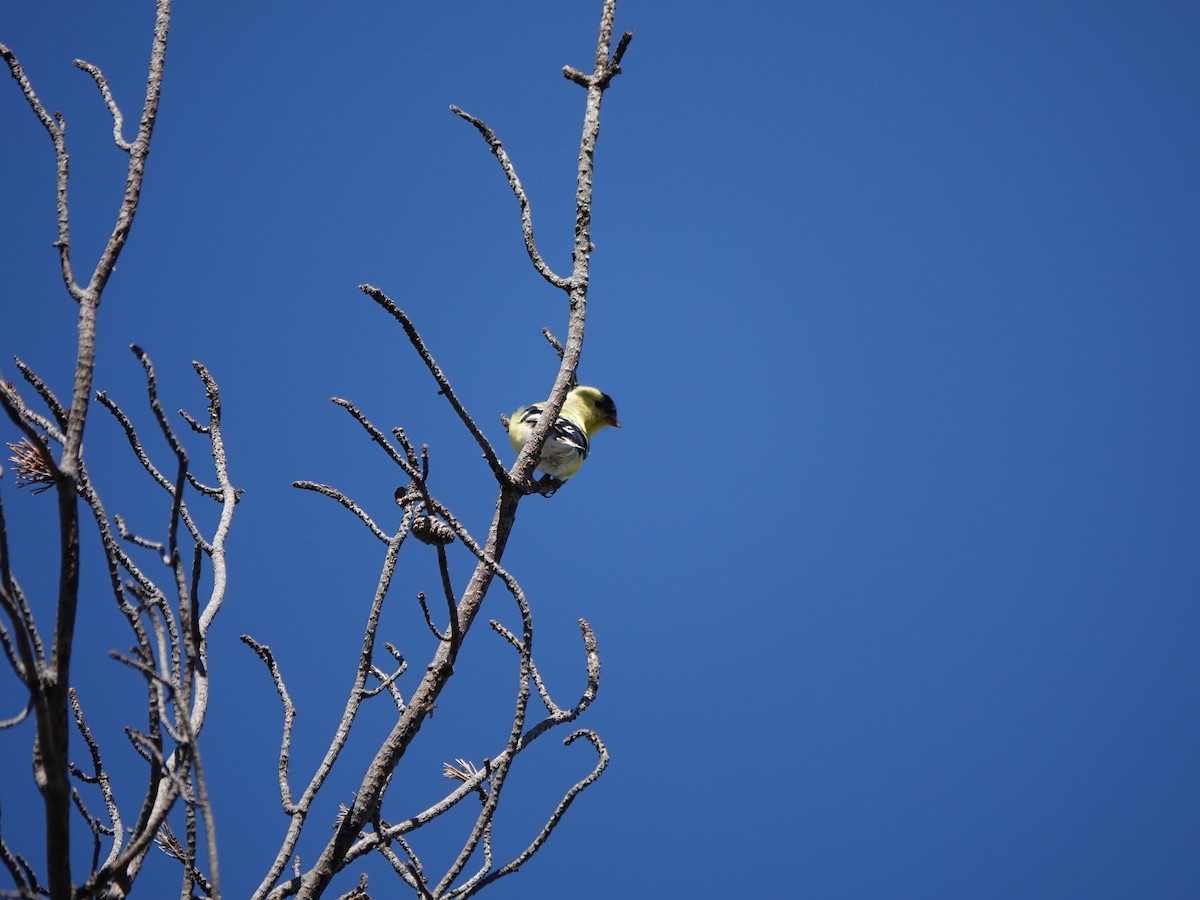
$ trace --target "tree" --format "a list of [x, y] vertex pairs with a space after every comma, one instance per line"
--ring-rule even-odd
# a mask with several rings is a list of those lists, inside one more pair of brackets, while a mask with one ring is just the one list
[[[182, 863], [182, 895], [220, 896], [220, 871], [200, 739], [209, 704], [208, 630], [228, 594], [226, 548], [240, 493], [230, 478], [221, 423], [221, 390], [205, 365], [193, 363], [208, 400], [206, 416], [181, 415], [212, 461], [212, 475], [200, 476], [161, 400], [150, 355], [136, 346], [155, 428], [172, 450], [170, 466], [153, 460], [133, 415], [102, 391], [93, 395], [98, 308], [136, 216], [160, 102], [171, 14], [170, 0], [158, 0], [146, 93], [136, 135], [127, 141], [122, 111], [99, 67], [76, 61], [93, 79], [113, 120], [114, 142], [129, 160], [124, 193], [111, 234], [89, 279], [81, 283], [73, 263], [66, 121], [47, 109], [12, 49], [0, 44], [0, 54], [53, 145], [57, 171], [58, 250], [63, 282], [78, 311], [76, 362], [70, 400], [63, 403], [33, 368], [16, 360], [25, 387], [0, 379], [0, 403], [16, 430], [10, 473], [17, 484], [56, 498], [58, 591], [52, 604], [24, 592], [18, 573], [32, 562], [11, 557], [7, 535], [13, 525], [0, 504], [0, 637], [10, 666], [27, 694], [24, 708], [2, 723], [11, 738], [34, 730], [34, 777], [44, 805], [46, 872], [35, 871], [10, 832], [0, 831], [0, 857], [20, 897], [127, 896], [155, 844]], [[575, 730], [565, 741], [589, 741], [597, 753], [594, 767], [570, 789], [523, 852], [498, 867], [492, 859], [491, 826], [508, 773], [516, 757], [545, 733], [574, 721], [594, 701], [600, 680], [596, 636], [582, 619], [587, 687], [569, 708], [555, 704], [533, 661], [533, 613], [519, 582], [501, 563], [521, 500], [550, 486], [531, 477], [547, 432], [576, 378], [586, 324], [593, 168], [602, 96], [613, 81], [632, 35], [627, 32], [612, 46], [615, 0], [604, 0], [593, 71], [564, 68], [564, 76], [587, 91], [578, 165], [572, 271], [560, 276], [546, 263], [535, 242], [529, 200], [503, 145], [488, 124], [456, 107], [450, 108], [484, 137], [519, 203], [526, 251], [538, 275], [568, 296], [566, 341], [545, 332], [561, 361], [541, 423], [511, 469], [506, 469], [409, 317], [377, 286], [360, 288], [401, 327], [463, 427], [473, 436], [498, 485], [495, 512], [486, 537], [477, 540], [430, 488], [428, 447], [416, 447], [400, 427], [387, 434], [349, 400], [336, 399], [407, 481], [396, 493], [399, 522], [389, 531], [338, 487], [299, 480], [295, 486], [330, 497], [353, 514], [386, 549], [344, 712], [320, 765], [298, 793], [291, 785], [293, 708], [284, 676], [269, 647], [248, 635], [242, 639], [262, 660], [284, 707], [278, 785], [290, 826], [254, 897], [322, 896], [335, 876], [372, 851], [382, 856], [419, 897], [464, 897], [515, 871], [541, 848], [575, 798], [603, 772], [609, 756], [598, 734]], [[519, 673], [512, 724], [502, 748], [479, 766], [463, 759], [445, 767], [457, 786], [438, 803], [395, 821], [384, 816], [384, 800], [391, 778], [452, 676], [463, 644], [495, 579], [499, 579], [520, 612], [520, 633], [490, 622], [516, 654]], [[111, 788], [112, 750], [98, 743], [73, 685], [71, 664], [81, 586], [81, 513], [95, 524], [112, 595], [135, 643], [133, 652], [111, 654], [144, 680], [147, 718], [143, 728], [125, 727], [132, 748], [145, 764], [145, 791], [136, 807], [119, 805]], [[166, 521], [158, 541], [132, 533], [103, 503], [84, 456], [83, 439], [93, 397], [119, 423], [139, 464], [167, 498]], [[401, 551], [411, 537], [435, 549], [442, 578], [446, 624], [439, 628], [437, 604], [419, 598], [434, 644], [420, 681], [406, 691], [408, 662], [390, 643], [385, 664], [378, 653], [376, 623], [392, 588]], [[394, 721], [318, 859], [286, 880], [284, 873], [317, 800], [366, 703], [392, 701]], [[472, 797], [480, 807], [453, 863], [440, 875], [429, 874], [406, 837]], [[72, 870], [73, 833], [82, 825], [91, 835], [91, 864], [85, 877]], [[476, 561], [466, 587], [453, 590], [448, 559], [460, 547]], [[77, 732], [91, 760], [86, 773], [71, 764], [71, 732]], [[535, 691], [547, 712], [539, 718], [528, 707]], [[199, 511], [205, 501], [216, 504], [216, 517]], [[151, 571], [146, 559], [161, 559], [163, 570]], [[105, 812], [93, 812], [96, 793]]]

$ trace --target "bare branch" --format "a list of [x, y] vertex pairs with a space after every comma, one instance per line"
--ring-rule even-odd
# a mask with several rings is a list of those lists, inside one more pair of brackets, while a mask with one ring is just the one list
[[410, 846], [402, 838], [397, 841], [405, 851], [408, 861], [403, 861], [388, 845], [381, 845], [377, 850], [386, 859], [393, 869], [409, 886], [415, 890], [420, 900], [434, 900], [426, 884], [420, 862]]
[[280, 797], [285, 814], [292, 815], [296, 810], [289, 783], [289, 764], [291, 748], [292, 730], [296, 710], [276, 661], [269, 647], [259, 643], [244, 633], [240, 639], [256, 653], [268, 668], [283, 706], [284, 716], [278, 766]]
[[507, 479], [507, 475], [494, 450], [484, 435], [457, 397], [448, 380], [433, 358], [415, 327], [407, 315], [382, 291], [370, 285], [363, 284], [358, 287], [400, 322], [406, 334], [438, 384], [440, 390], [481, 448], [485, 459], [496, 476], [502, 483]]
[[[13, 360], [24, 378], [36, 391], [50, 410], [58, 425], [59, 429], [65, 429], [67, 422], [67, 412], [51, 389], [35, 372], [18, 357]], [[61, 436], [56, 439], [61, 443]]]
[[624, 32], [619, 42], [617, 49], [614, 53], [609, 67], [615, 74], [620, 72], [619, 67], [625, 52], [634, 35], [633, 31]]
[[124, 431], [132, 449], [137, 459], [156, 482], [169, 492], [173, 490], [173, 483], [161, 473], [149, 458], [141, 444], [140, 438], [132, 421], [124, 412], [117, 403], [109, 398], [106, 391], [101, 391], [96, 394], [95, 399], [116, 418]]
[[118, 515], [114, 515], [114, 520], [118, 528], [118, 532], [122, 539], [137, 546], [155, 551], [161, 557], [164, 553], [164, 546], [162, 542], [158, 541], [152, 541], [132, 533], [128, 529], [122, 516]]
[[542, 330], [543, 335], [555, 351], [560, 361], [564, 358], [564, 349], [562, 345], [549, 329], [544, 327]]
[[[27, 719], [29, 714], [33, 708], [32, 696], [27, 699], [26, 703], [21, 712], [7, 719], [0, 720], [0, 730], [5, 730], [17, 726]], [[11, 648], [7, 645], [8, 637], [6, 631], [3, 635], [6, 646], [6, 651], [11, 652]]]
[[[89, 810], [84, 802], [78, 787], [73, 786], [71, 792], [73, 804], [84, 820], [93, 837], [93, 849], [90, 870], [94, 871], [98, 867], [102, 841], [102, 836], [105, 832], [105, 827]], [[73, 775], [76, 770], [72, 769]]]
[[[70, 701], [77, 727], [89, 750], [92, 763], [92, 774], [85, 779], [99, 785], [109, 818], [109, 830], [105, 832], [115, 837], [105, 865], [111, 864], [121, 850], [124, 833], [120, 811], [114, 796], [108, 774], [103, 764], [99, 747], [85, 721], [82, 709], [76, 692], [72, 687], [69, 691]], [[97, 865], [93, 863], [93, 872], [97, 869]]]
[[91, 75], [100, 91], [105, 104], [113, 118], [114, 122], [113, 136], [116, 146], [127, 153], [131, 151], [132, 145], [123, 138], [123, 116], [112, 94], [106, 78], [100, 68], [79, 58], [73, 62], [77, 67]]
[[397, 668], [392, 674], [387, 675], [378, 666], [372, 665], [371, 674], [381, 682], [376, 687], [369, 689], [364, 689], [363, 695], [365, 699], [373, 697], [385, 690], [391, 695], [398, 711], [402, 714], [406, 705], [396, 683], [407, 670], [407, 662], [392, 644], [385, 642], [386, 649], [391, 653], [398, 663]]
[[597, 763], [591, 772], [569, 789], [539, 833], [525, 850], [510, 862], [481, 879], [474, 889], [454, 896], [468, 896], [500, 878], [515, 872], [542, 847], [579, 794], [597, 780], [609, 764], [610, 755], [606, 747], [595, 732], [588, 730], [579, 730], [570, 735], [563, 743], [568, 746], [581, 737], [591, 742], [598, 755]]
[[201, 632], [205, 634], [222, 605], [225, 597], [228, 579], [225, 552], [226, 541], [232, 525], [234, 510], [242, 493], [233, 486], [229, 475], [227, 457], [221, 425], [221, 404], [219, 387], [208, 369], [199, 362], [192, 362], [193, 367], [204, 385], [209, 404], [209, 423], [207, 427], [212, 457], [219, 490], [221, 494], [222, 510], [211, 544], [204, 548], [210, 558], [213, 572], [213, 583], [212, 590], [199, 619]]
[[[186, 789], [185, 780], [186, 770], [176, 772], [167, 763], [158, 740], [127, 728], [126, 733], [138, 753], [152, 763], [154, 771], [163, 774], [163, 788], [157, 793], [147, 794], [146, 803], [124, 851], [109, 864], [94, 872], [78, 889], [78, 896], [92, 896], [101, 884], [118, 888], [122, 884], [132, 884], [139, 862], [153, 843], [173, 803]], [[149, 677], [153, 677], [153, 670], [133, 665]], [[131, 660], [121, 659], [128, 664], [132, 664]], [[125, 896], [123, 891], [116, 896]]]
[[130, 349], [142, 365], [146, 380], [148, 397], [150, 405], [161, 432], [178, 459], [186, 465], [186, 452], [171, 427], [168, 419], [159, 399], [157, 380], [153, 364], [148, 354], [138, 344], [131, 344]]
[[418, 601], [423, 613], [427, 626], [434, 637], [441, 641], [450, 641], [449, 628], [446, 634], [441, 633], [433, 621], [431, 613], [424, 592], [418, 592], [417, 597]]
[[374, 442], [383, 449], [394, 462], [413, 479], [420, 479], [421, 473], [417, 467], [418, 463], [412, 451], [412, 446], [399, 428], [394, 430], [406, 452], [406, 456], [402, 457], [388, 441], [382, 432], [351, 402], [342, 398], [335, 397], [331, 399], [333, 403], [347, 410], [369, 434]]
[[569, 80], [585, 88], [590, 87], [590, 78], [584, 73], [579, 70], [569, 66], [564, 66], [563, 71], [563, 75]]
[[[509, 473], [515, 482], [522, 484], [528, 480], [537, 463], [545, 440], [571, 387], [575, 384], [585, 325], [589, 266], [592, 249], [591, 227], [595, 147], [598, 139], [601, 103], [604, 91], [610, 86], [612, 74], [609, 54], [617, 0], [604, 0], [592, 76], [579, 81], [587, 87], [587, 97], [577, 170], [575, 230], [572, 274], [566, 285], [569, 295], [568, 331], [560, 368], [541, 418]], [[574, 79], [569, 70], [567, 77]]]
[[446, 551], [444, 544], [438, 544], [437, 549], [438, 559], [444, 597], [447, 604], [449, 620], [449, 639], [452, 644], [461, 644], [462, 635], [458, 620], [456, 600], [451, 581]]
[[148, 680], [158, 682], [170, 696], [175, 709], [176, 731], [166, 720], [162, 720], [172, 737], [184, 752], [175, 751], [169, 759], [163, 757], [160, 739], [127, 729], [127, 733], [143, 755], [153, 760], [162, 778], [147, 797], [147, 805], [154, 801], [147, 816], [145, 806], [126, 850], [108, 865], [93, 873], [80, 890], [83, 896], [89, 896], [98, 884], [123, 881], [131, 883], [149, 847], [157, 839], [167, 814], [177, 798], [183, 795], [188, 805], [199, 808], [205, 827], [213, 895], [220, 896], [218, 861], [216, 855], [215, 824], [212, 817], [200, 755], [191, 719], [196, 710], [189, 711], [172, 681], [162, 676], [151, 663], [113, 652], [110, 657], [138, 671]]
[[127, 573], [136, 581], [137, 590], [143, 598], [154, 598], [153, 602], [160, 602], [163, 593], [154, 583], [133, 561], [121, 546], [113, 534], [106, 511], [88, 476], [86, 465], [81, 467], [80, 474], [79, 493], [87, 507], [91, 511], [102, 541], [110, 586], [118, 606], [134, 634], [141, 652], [147, 656], [151, 655], [149, 640], [140, 619], [141, 611], [128, 602], [121, 574], [122, 570]]
[[84, 292], [75, 281], [71, 265], [68, 194], [69, 156], [65, 141], [66, 121], [60, 114], [50, 115], [38, 97], [29, 79], [12, 50], [0, 43], [0, 55], [4, 60], [35, 115], [41, 123], [53, 143], [56, 163], [58, 238], [55, 244], [59, 251], [61, 273], [68, 293], [78, 303], [82, 303]]
[[498, 160], [521, 209], [522, 230], [528, 255], [535, 268], [542, 277], [553, 286], [566, 290], [570, 288], [570, 280], [556, 275], [542, 257], [537, 248], [534, 236], [530, 203], [512, 162], [495, 132], [487, 124], [452, 104], [449, 108], [453, 113], [474, 125]]
[[[420, 461], [411, 442], [402, 428], [398, 426], [391, 429], [394, 435], [403, 448], [407, 459], [415, 471], [418, 466]], [[422, 478], [427, 475], [427, 471], [422, 471]]]
[[[0, 503], [0, 605], [11, 618], [20, 638], [24, 641], [21, 651], [17, 650], [12, 642], [12, 637], [7, 627], [0, 621], [0, 645], [14, 673], [27, 689], [31, 687], [30, 682], [36, 667], [36, 661], [32, 656], [25, 611], [29, 606], [12, 577], [8, 568], [7, 551], [7, 540], [2, 503]], [[23, 720], [28, 711], [28, 706], [26, 712], [20, 715], [17, 721]]]
[[333, 499], [360, 519], [379, 540], [387, 545], [393, 538], [384, 532], [365, 511], [352, 500], [337, 489], [327, 485], [306, 481], [294, 481], [293, 487], [314, 492]]

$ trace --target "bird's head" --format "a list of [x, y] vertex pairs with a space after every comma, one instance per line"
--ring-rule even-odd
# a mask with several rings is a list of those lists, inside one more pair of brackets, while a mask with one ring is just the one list
[[594, 387], [578, 386], [569, 393], [565, 406], [569, 405], [578, 413], [580, 420], [589, 436], [608, 426], [621, 427], [614, 402], [611, 397]]

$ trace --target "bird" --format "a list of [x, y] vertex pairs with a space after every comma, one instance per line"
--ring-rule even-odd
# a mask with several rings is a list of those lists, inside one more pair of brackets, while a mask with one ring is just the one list
[[[611, 397], [594, 387], [577, 386], [568, 393], [559, 415], [550, 431], [542, 448], [539, 462], [535, 468], [549, 476], [548, 488], [550, 493], [578, 472], [590, 451], [590, 438], [605, 427], [621, 427], [614, 402]], [[508, 432], [513, 448], [519, 453], [525, 445], [539, 421], [546, 404], [536, 403], [519, 409], [510, 416]]]

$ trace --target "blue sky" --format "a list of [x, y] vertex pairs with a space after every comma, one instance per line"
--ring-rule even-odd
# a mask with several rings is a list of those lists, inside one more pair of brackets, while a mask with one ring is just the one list
[[[1198, 7], [1174, 2], [731, 4], [621, 1], [617, 29], [637, 32], [604, 109], [597, 168], [589, 331], [580, 376], [616, 398], [625, 428], [600, 434], [583, 474], [551, 500], [527, 500], [505, 561], [533, 599], [540, 662], [562, 699], [583, 687], [578, 617], [596, 626], [604, 667], [600, 697], [581, 723], [604, 736], [614, 761], [535, 860], [487, 896], [1115, 897], [1200, 894], [1200, 671], [1199, 284], [1200, 158]], [[334, 504], [288, 487], [295, 478], [337, 483], [386, 523], [399, 476], [328, 397], [350, 397], [383, 428], [398, 424], [431, 446], [437, 491], [480, 533], [491, 515], [490, 475], [399, 331], [355, 286], [370, 281], [408, 310], [464, 400], [503, 449], [497, 415], [546, 394], [556, 365], [538, 330], [565, 331], [565, 306], [525, 260], [513, 197], [478, 134], [446, 109], [453, 102], [496, 128], [530, 193], [543, 254], [567, 269], [582, 92], [558, 72], [590, 63], [599, 3], [180, 4], [171, 37], [164, 100], [139, 218], [102, 307], [98, 385], [136, 407], [139, 367], [124, 347], [136, 341], [153, 355], [170, 408], [202, 409], [190, 360], [204, 360], [222, 385], [233, 480], [247, 491], [233, 529], [233, 590], [211, 634], [215, 707], [204, 737], [228, 897], [247, 895], [286, 828], [275, 797], [277, 699], [240, 633], [272, 645], [299, 706], [295, 781], [317, 761], [346, 694], [383, 549]], [[24, 4], [0, 11], [0, 39], [16, 49], [44, 100], [70, 122], [77, 265], [93, 259], [110, 229], [124, 171], [92, 83], [69, 64], [78, 55], [103, 67], [130, 118], [140, 105], [151, 5]], [[56, 272], [51, 147], [11, 82], [1, 88], [0, 372], [17, 353], [65, 393], [75, 319]], [[491, 756], [502, 746], [515, 675], [511, 654], [482, 626], [470, 635], [461, 669], [388, 796], [394, 820], [439, 796], [441, 760]], [[513, 776], [496, 838], [516, 849], [591, 762], [583, 748], [544, 745]], [[78, 661], [98, 717], [138, 689], [104, 654], [126, 645], [96, 562], [81, 625], [96, 645]], [[131, 473], [116, 427], [97, 412], [86, 445], [109, 505], [157, 528], [162, 499], [123, 480]], [[414, 662], [430, 651], [412, 595], [437, 586], [431, 557], [412, 547], [382, 627]], [[311, 860], [390, 717], [378, 709], [344, 759], [300, 851]], [[34, 801], [27, 786], [29, 731], [0, 736], [5, 837]], [[35, 522], [44, 506], [3, 479], [5, 510]], [[33, 527], [16, 535], [27, 585], [45, 552]], [[175, 873], [157, 860], [142, 891], [157, 896]], [[425, 840], [432, 859], [449, 851], [450, 828]], [[511, 623], [511, 603], [497, 594], [483, 612]], [[114, 759], [123, 752], [117, 719], [101, 737]]]

